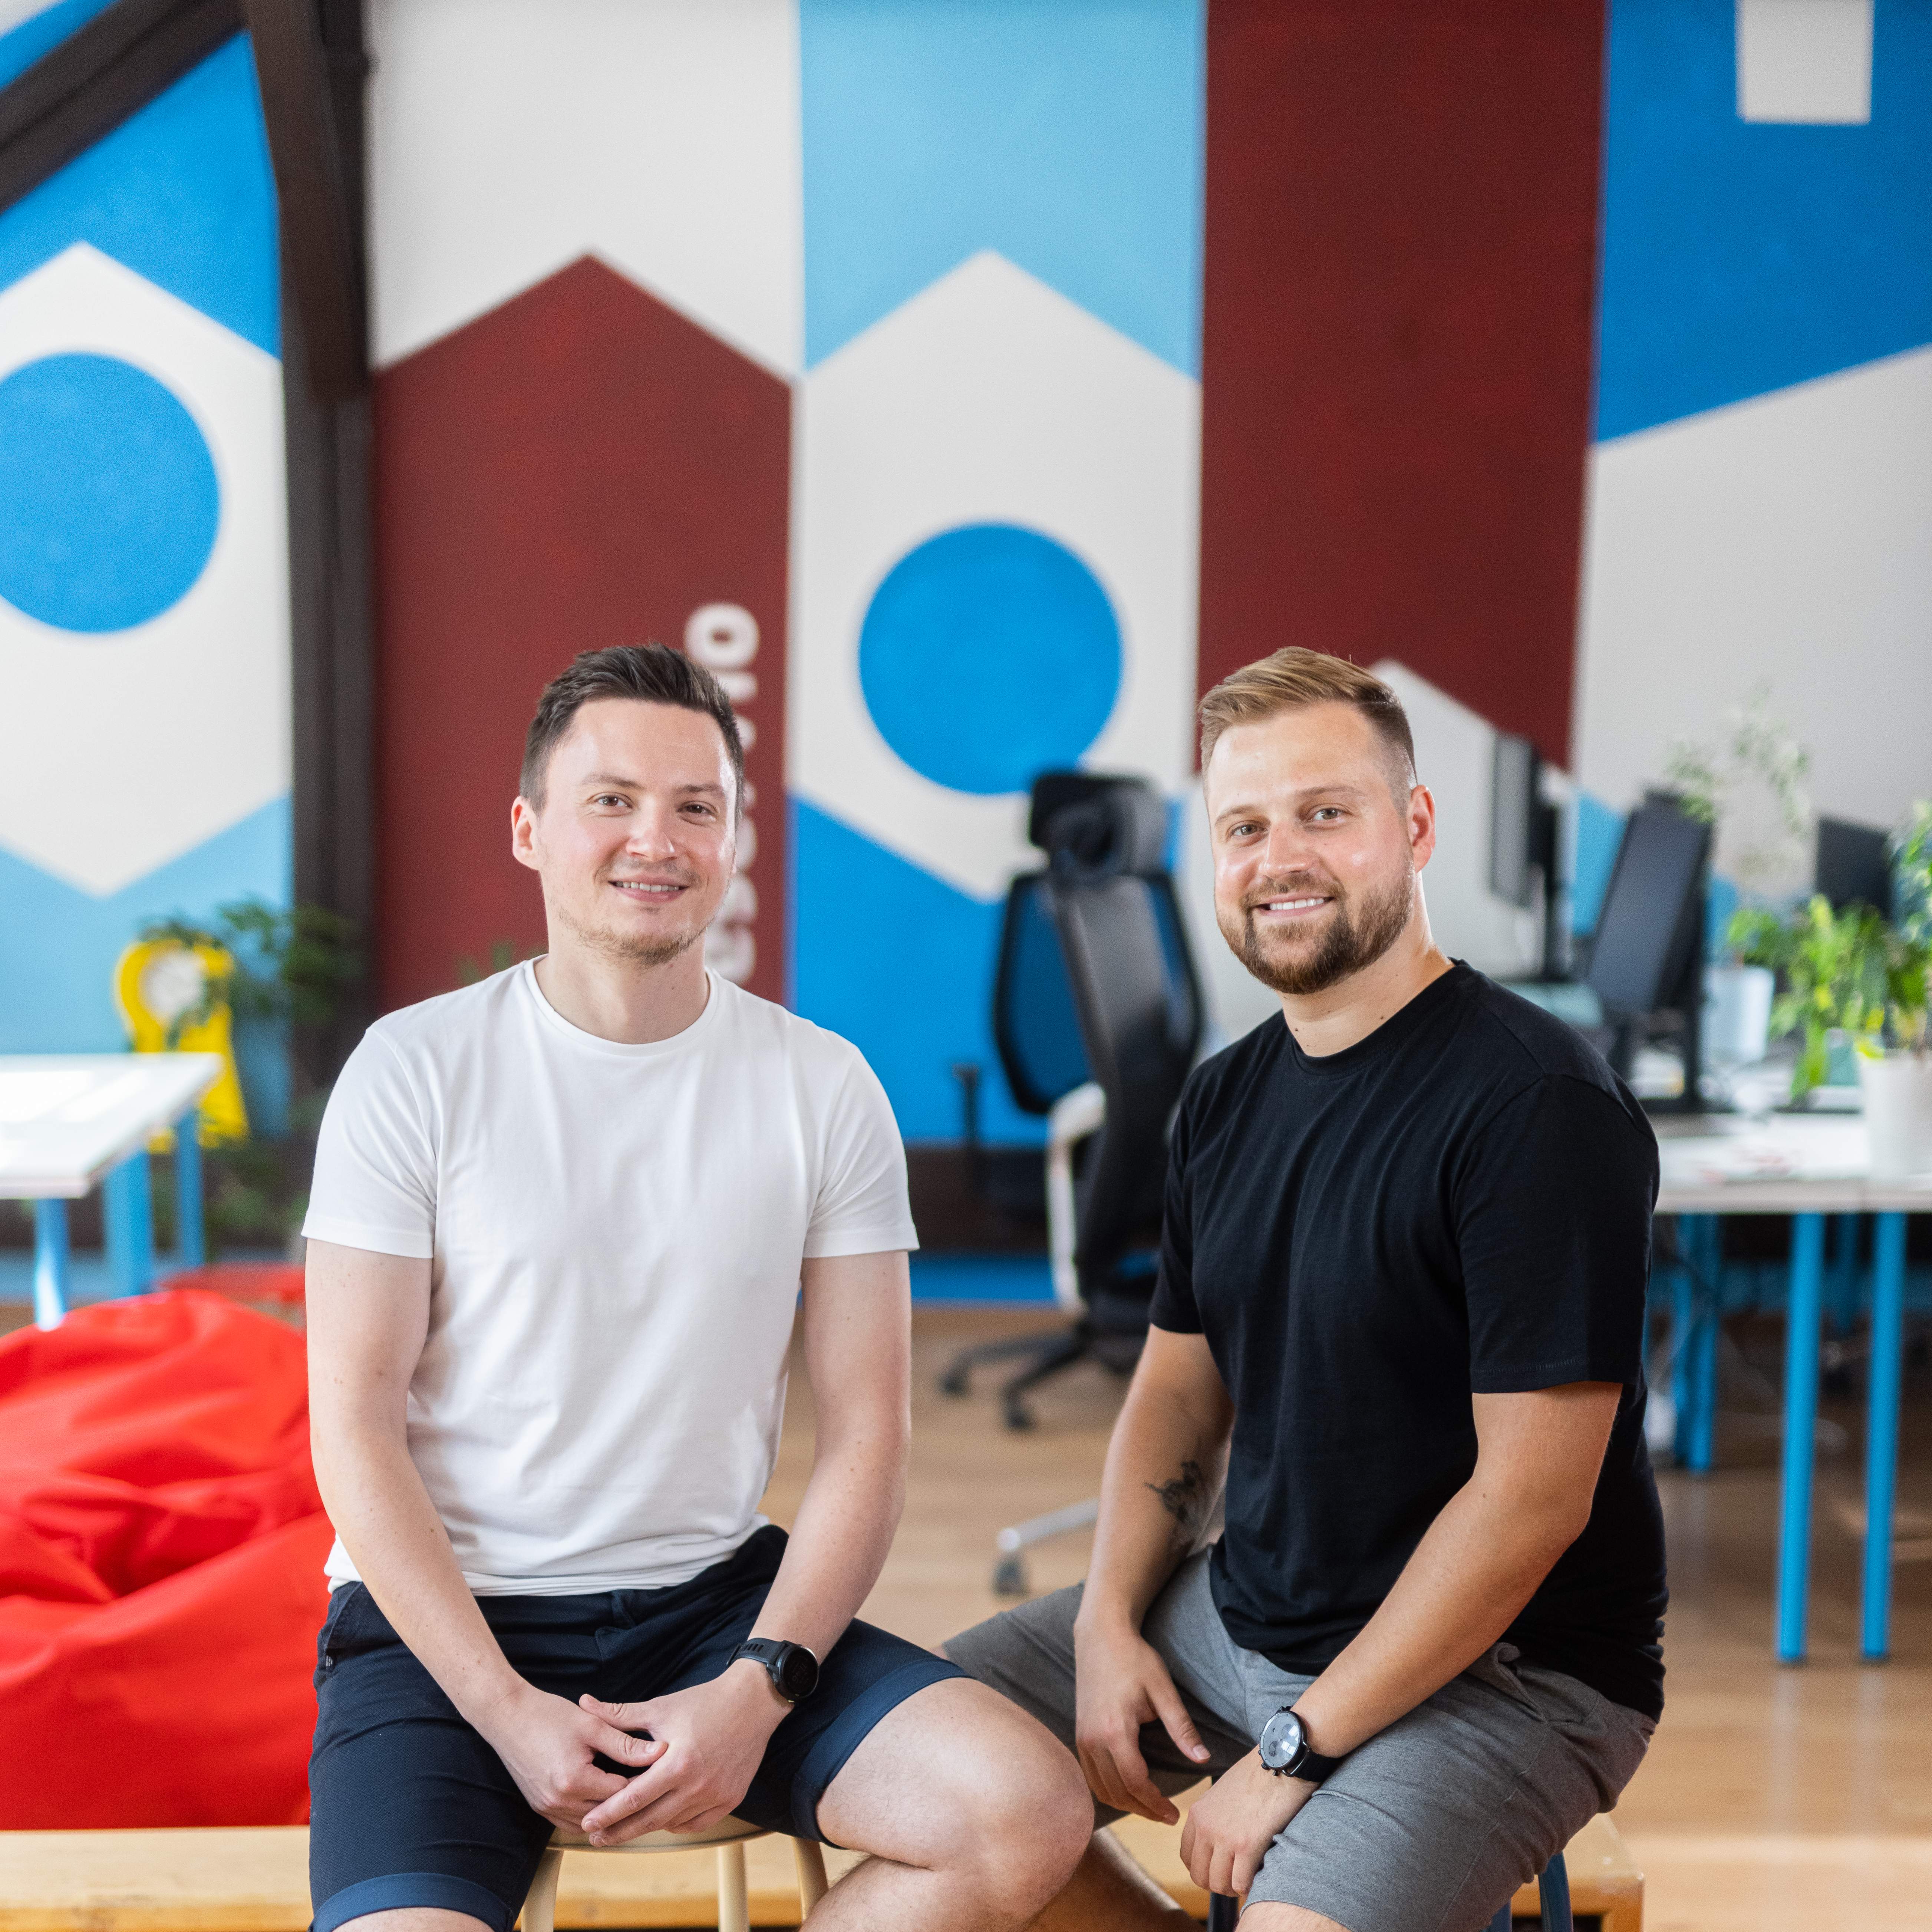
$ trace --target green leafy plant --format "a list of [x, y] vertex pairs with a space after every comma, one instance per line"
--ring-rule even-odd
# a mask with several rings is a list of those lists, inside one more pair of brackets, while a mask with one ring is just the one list
[[[538, 957], [543, 949], [535, 946], [526, 950], [515, 942], [500, 938], [491, 943], [487, 975], [498, 974], [526, 958]], [[487, 974], [472, 955], [458, 955], [455, 962], [458, 986], [466, 987], [478, 982]]]
[[1772, 893], [1804, 870], [1815, 816], [1809, 789], [1810, 754], [1769, 712], [1768, 688], [1762, 688], [1726, 716], [1726, 736], [1717, 745], [1680, 742], [1665, 760], [1665, 778], [1687, 814], [1720, 829], [1722, 867], [1744, 892]]
[[1901, 932], [1870, 907], [1854, 904], [1836, 913], [1821, 894], [1785, 918], [1760, 907], [1741, 909], [1727, 928], [1726, 945], [1744, 964], [1769, 967], [1780, 976], [1780, 989], [1772, 1009], [1771, 1030], [1775, 1037], [1800, 1032], [1803, 1045], [1793, 1073], [1792, 1096], [1797, 1100], [1826, 1081], [1833, 1034], [1846, 1035], [1859, 1052], [1881, 1054], [1889, 1042], [1923, 1052], [1927, 1041], [1928, 970], [1932, 946]]
[[1895, 915], [1900, 933], [1913, 943], [1932, 947], [1932, 799], [1916, 800], [1906, 825], [1893, 833], [1888, 844], [1894, 881]]
[[344, 993], [362, 978], [363, 965], [353, 922], [329, 910], [310, 904], [280, 909], [253, 897], [224, 905], [207, 923], [177, 916], [152, 922], [139, 933], [142, 941], [215, 946], [226, 952], [232, 963], [227, 973], [208, 976], [197, 1005], [176, 1017], [170, 1028], [170, 1045], [184, 1028], [204, 1022], [217, 1004], [225, 1000], [238, 1019], [281, 1019], [299, 1026], [324, 1025], [335, 1016]]

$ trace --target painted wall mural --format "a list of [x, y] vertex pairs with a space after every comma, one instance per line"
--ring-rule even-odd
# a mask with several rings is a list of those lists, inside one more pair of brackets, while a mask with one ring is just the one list
[[[1803, 9], [1753, 0], [371, 0], [370, 230], [382, 664], [382, 998], [416, 999], [542, 940], [541, 907], [504, 834], [522, 731], [538, 686], [578, 649], [656, 635], [719, 668], [753, 732], [754, 831], [713, 962], [859, 1042], [915, 1139], [959, 1132], [958, 1064], [979, 1064], [989, 1136], [1036, 1135], [998, 1082], [987, 1014], [1000, 895], [1022, 866], [1027, 781], [1064, 762], [1145, 773], [1172, 797], [1199, 935], [1208, 941], [1188, 712], [1204, 682], [1284, 640], [1348, 651], [1402, 683], [1446, 820], [1430, 898], [1451, 948], [1495, 970], [1520, 966], [1530, 934], [1486, 887], [1487, 759], [1497, 728], [1529, 733], [1579, 788], [1578, 910], [1588, 926], [1621, 816], [1666, 755], [1758, 682], [1813, 746], [1823, 808], [1880, 824], [1932, 785], [1922, 638], [1932, 616], [1932, 20], [1917, 0], [1844, 0], [1826, 44], [1790, 38]], [[112, 1044], [105, 961], [141, 914], [287, 888], [286, 677], [272, 203], [245, 43], [238, 41], [0, 221], [0, 667], [27, 701], [0, 720], [0, 1029], [20, 1046]], [[100, 0], [62, 0], [0, 38], [0, 76], [87, 16]], [[143, 812], [70, 778], [100, 746], [130, 765]]]
[[[124, 1042], [110, 984], [116, 960], [142, 920], [254, 896], [285, 904], [290, 889], [290, 660], [275, 209], [250, 55], [245, 36], [232, 42], [0, 218], [0, 1051], [112, 1050]], [[0, 39], [0, 82], [10, 78], [94, 12], [100, 0], [70, 0], [16, 22]], [[272, 1118], [282, 1096], [273, 1066], [256, 1100]]]

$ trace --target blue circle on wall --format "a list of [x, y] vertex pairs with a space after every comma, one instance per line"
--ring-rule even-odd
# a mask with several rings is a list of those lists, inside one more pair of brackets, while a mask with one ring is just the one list
[[1120, 629], [1111, 602], [1092, 572], [1068, 549], [1033, 530], [990, 523], [956, 528], [920, 544], [904, 556], [880, 584], [863, 620], [858, 657], [862, 689], [872, 719], [895, 753], [914, 770], [943, 786], [973, 794], [998, 794], [1024, 790], [1040, 771], [1072, 765], [1100, 734], [1114, 705], [1122, 672]]
[[161, 382], [126, 362], [96, 353], [65, 353], [32, 362], [0, 380], [0, 598], [39, 621], [72, 632], [118, 632], [154, 619], [178, 601], [200, 575], [213, 547], [220, 512], [219, 487], [209, 448], [187, 408]]

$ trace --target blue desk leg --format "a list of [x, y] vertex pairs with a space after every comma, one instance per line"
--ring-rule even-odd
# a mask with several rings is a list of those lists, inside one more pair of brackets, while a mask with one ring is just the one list
[[1801, 1662], [1805, 1657], [1812, 1484], [1819, 1383], [1825, 1218], [1818, 1214], [1793, 1216], [1787, 1325], [1781, 1516], [1778, 1559], [1776, 1652], [1780, 1662]]
[[1674, 1411], [1672, 1454], [1678, 1467], [1690, 1467], [1695, 1419], [1696, 1380], [1694, 1370], [1696, 1296], [1694, 1278], [1696, 1228], [1702, 1217], [1680, 1214], [1676, 1223], [1677, 1262], [1671, 1274], [1671, 1393]]
[[1893, 1544], [1893, 1512], [1901, 1383], [1906, 1217], [1901, 1213], [1876, 1216], [1867, 1425], [1866, 1520], [1863, 1574], [1862, 1653], [1867, 1660], [1881, 1660], [1888, 1655]]
[[34, 1321], [44, 1330], [58, 1327], [64, 1318], [68, 1303], [69, 1250], [68, 1225], [66, 1202], [56, 1198], [42, 1198], [34, 1202], [35, 1244], [34, 1279]]
[[1860, 1298], [1858, 1250], [1861, 1216], [1856, 1214], [1842, 1214], [1832, 1216], [1832, 1316], [1834, 1333], [1842, 1335], [1849, 1334], [1856, 1322]]
[[108, 1173], [104, 1187], [106, 1245], [115, 1294], [123, 1297], [145, 1292], [152, 1285], [154, 1273], [152, 1196], [148, 1156], [144, 1149], [133, 1154]]
[[176, 1264], [182, 1268], [200, 1268], [206, 1262], [202, 1155], [198, 1136], [200, 1115], [192, 1111], [177, 1125], [176, 1138]]
[[1691, 1250], [1696, 1273], [1694, 1294], [1696, 1316], [1692, 1332], [1693, 1421], [1689, 1440], [1688, 1466], [1695, 1472], [1708, 1473], [1714, 1464], [1714, 1440], [1718, 1405], [1718, 1347], [1720, 1330], [1720, 1280], [1722, 1246], [1720, 1222], [1716, 1216], [1701, 1216], [1694, 1220], [1694, 1238]]

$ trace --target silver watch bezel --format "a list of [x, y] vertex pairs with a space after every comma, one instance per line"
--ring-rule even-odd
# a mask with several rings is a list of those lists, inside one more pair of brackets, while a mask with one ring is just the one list
[[[1257, 1745], [1264, 1767], [1276, 1773], [1283, 1772], [1308, 1749], [1306, 1730], [1297, 1714], [1289, 1708], [1276, 1712], [1264, 1725]], [[1270, 1738], [1284, 1736], [1291, 1740], [1286, 1750], [1270, 1753]]]

